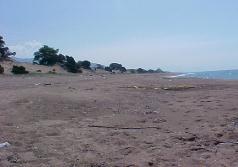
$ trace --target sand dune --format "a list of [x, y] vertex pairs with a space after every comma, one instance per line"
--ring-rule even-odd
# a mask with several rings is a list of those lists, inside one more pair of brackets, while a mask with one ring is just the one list
[[57, 74], [58, 73], [63, 73], [61, 74], [67, 73], [63, 68], [58, 65], [50, 66], [36, 65], [29, 63], [25, 63], [13, 61], [5, 61], [1, 62], [0, 60], [0, 64], [3, 68], [4, 67], [5, 74], [11, 74], [11, 70], [13, 65], [22, 66], [23, 66], [27, 69], [26, 70], [32, 73], [39, 73], [39, 70], [41, 71], [40, 73], [48, 73], [48, 72], [53, 70], [54, 68]]

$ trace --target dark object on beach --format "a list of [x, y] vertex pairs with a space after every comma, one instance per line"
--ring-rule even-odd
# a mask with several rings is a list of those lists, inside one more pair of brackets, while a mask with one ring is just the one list
[[30, 72], [26, 71], [25, 67], [21, 66], [16, 66], [14, 65], [11, 72], [14, 74], [27, 74]]
[[43, 85], [48, 86], [53, 85], [50, 83], [46, 83]]
[[3, 74], [4, 73], [4, 69], [0, 64], [0, 74]]
[[52, 71], [48, 71], [48, 74], [56, 74], [56, 72]]
[[149, 166], [153, 166], [155, 164], [152, 162], [148, 162], [148, 163]]
[[15, 155], [11, 155], [7, 157], [7, 160], [12, 163], [16, 163], [15, 164], [19, 162], [19, 158], [17, 154], [13, 154]]

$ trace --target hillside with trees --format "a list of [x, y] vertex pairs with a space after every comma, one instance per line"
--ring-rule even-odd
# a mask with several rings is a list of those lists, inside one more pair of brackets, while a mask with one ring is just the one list
[[64, 68], [65, 69], [69, 72], [74, 73], [80, 73], [83, 71], [80, 69], [84, 69], [91, 70], [91, 62], [87, 60], [83, 61], [80, 61], [76, 62], [74, 58], [71, 56], [60, 54], [59, 53], [59, 49], [55, 49], [46, 45], [44, 45], [44, 46], [34, 53], [34, 58], [33, 63], [36, 64], [48, 66], [51, 66], [57, 64]]
[[[122, 64], [116, 63], [112, 63], [108, 66], [106, 66], [99, 64], [91, 63], [91, 62], [87, 60], [75, 62], [77, 61], [74, 58], [74, 57], [62, 54], [59, 50], [49, 46], [45, 45], [44, 45], [40, 48], [34, 54], [33, 64], [36, 65], [40, 65], [38, 66], [31, 66], [29, 67], [29, 64], [15, 61], [16, 59], [11, 58], [17, 54], [15, 52], [11, 52], [9, 48], [7, 47], [6, 46], [5, 41], [4, 41], [2, 36], [0, 36], [0, 61], [8, 61], [7, 66], [5, 64], [5, 67], [0, 65], [0, 74], [4, 73], [5, 71], [6, 66], [7, 68], [8, 73], [9, 71], [15, 74], [25, 74], [33, 72], [35, 67], [36, 68], [35, 72], [39, 73], [43, 71], [43, 74], [48, 68], [48, 73], [55, 73], [60, 70], [56, 70], [55, 67], [57, 66], [68, 72], [73, 73], [82, 73], [84, 69], [85, 70], [92, 71], [96, 72], [95, 71], [99, 70], [111, 73], [113, 74], [118, 73], [144, 74], [145, 73], [159, 73], [163, 72], [163, 71], [159, 69], [155, 70], [146, 70], [141, 68], [135, 69], [126, 69]], [[46, 70], [44, 70], [43, 66], [45, 66]], [[11, 69], [8, 67], [11, 66]], [[28, 67], [24, 67], [24, 65]], [[29, 71], [27, 70], [30, 69]]]

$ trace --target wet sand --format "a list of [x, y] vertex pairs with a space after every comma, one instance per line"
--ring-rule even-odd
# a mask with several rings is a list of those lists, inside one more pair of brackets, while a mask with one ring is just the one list
[[180, 166], [185, 167], [218, 167], [222, 166], [233, 167], [238, 167], [238, 81], [207, 80], [199, 79], [167, 79], [162, 75], [157, 74], [139, 75], [113, 75], [107, 74], [101, 75], [95, 74], [87, 75], [75, 75], [7, 76], [1, 76], [0, 81], [0, 142], [10, 142], [10, 147], [0, 148], [0, 167], [145, 167], [149, 166], [162, 167]]

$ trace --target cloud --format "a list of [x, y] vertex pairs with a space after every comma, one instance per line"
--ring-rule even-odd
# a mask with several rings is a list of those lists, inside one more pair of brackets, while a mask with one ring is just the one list
[[32, 58], [35, 51], [36, 52], [42, 45], [42, 43], [38, 41], [34, 40], [33, 41], [29, 41], [21, 43], [17, 43], [19, 44], [9, 46], [10, 50], [16, 52], [16, 57], [28, 58]]

